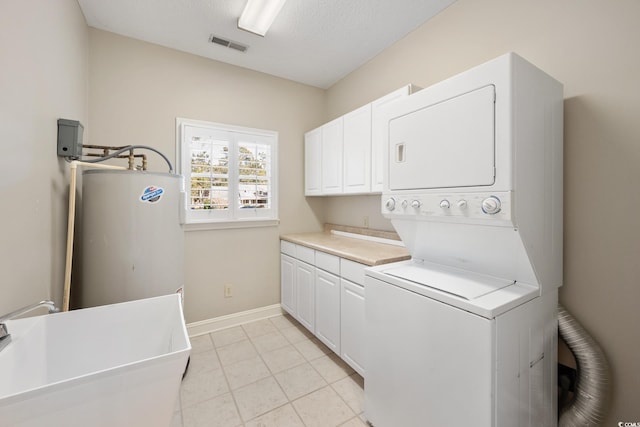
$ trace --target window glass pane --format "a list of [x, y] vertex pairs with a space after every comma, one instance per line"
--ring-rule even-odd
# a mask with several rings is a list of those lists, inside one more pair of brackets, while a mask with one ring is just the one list
[[240, 221], [257, 220], [256, 224], [264, 220], [277, 219], [277, 133], [273, 132], [214, 123], [179, 119], [177, 123], [181, 132], [178, 142], [180, 146], [180, 172], [184, 174], [187, 185], [188, 196], [186, 218], [186, 223], [222, 223]]
[[190, 143], [191, 167], [190, 210], [229, 209], [228, 169], [228, 159], [229, 145], [227, 141], [216, 139], [210, 136], [200, 136], [192, 135]]
[[270, 195], [271, 180], [270, 171], [270, 158], [271, 150], [269, 145], [252, 142], [240, 141], [238, 145], [238, 160], [239, 198], [238, 202], [241, 209], [254, 208], [271, 208]]

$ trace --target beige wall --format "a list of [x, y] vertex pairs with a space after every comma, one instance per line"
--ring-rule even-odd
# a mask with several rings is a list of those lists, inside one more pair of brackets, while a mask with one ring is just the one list
[[3, 0], [0, 5], [0, 143], [2, 150], [0, 159], [0, 314], [52, 297], [59, 306], [62, 302], [66, 232], [68, 169], [67, 164], [56, 156], [57, 118], [75, 119], [87, 125], [87, 86], [88, 28], [76, 0], [39, 1], [31, 0]]
[[346, 225], [357, 227], [367, 227], [373, 229], [395, 231], [391, 222], [382, 216], [381, 211], [380, 195], [363, 195], [359, 196], [334, 196], [325, 198], [325, 221], [328, 223]]
[[[89, 103], [91, 134], [90, 143], [109, 145], [146, 144], [162, 151], [174, 162], [175, 158], [175, 118], [180, 117], [279, 131], [279, 227], [199, 231], [186, 231], [185, 247], [186, 255], [185, 312], [188, 323], [264, 306], [279, 303], [279, 234], [321, 229], [323, 210], [322, 201], [303, 198], [303, 132], [321, 123], [324, 117], [325, 91], [319, 89], [98, 30], [90, 29], [90, 94]], [[150, 169], [166, 170], [164, 163], [156, 156], [151, 156]], [[224, 284], [233, 284], [234, 297], [223, 298]]]
[[[515, 51], [565, 84], [565, 264], [564, 285], [560, 293], [561, 302], [583, 325], [603, 347], [612, 367], [612, 403], [606, 425], [612, 426], [621, 421], [637, 422], [640, 418], [638, 405], [640, 337], [638, 306], [640, 299], [640, 190], [640, 55], [638, 51], [640, 4], [637, 0], [618, 0], [606, 3], [599, 0], [531, 1], [493, 0], [459, 0], [439, 15], [328, 90], [328, 119], [338, 116], [404, 84], [411, 83], [426, 87], [447, 77], [509, 51]], [[346, 213], [331, 220], [344, 224], [358, 219], [347, 212], [365, 212], [372, 203], [368, 200], [332, 198], [330, 211]]]

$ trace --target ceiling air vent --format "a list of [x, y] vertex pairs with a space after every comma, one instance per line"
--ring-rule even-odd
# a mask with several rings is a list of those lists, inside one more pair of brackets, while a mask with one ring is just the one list
[[210, 42], [222, 46], [239, 51], [245, 53], [248, 48], [248, 46], [232, 41], [213, 35], [211, 35], [209, 39]]

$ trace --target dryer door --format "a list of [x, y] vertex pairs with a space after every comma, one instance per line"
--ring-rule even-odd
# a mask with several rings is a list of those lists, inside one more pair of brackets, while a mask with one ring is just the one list
[[391, 120], [389, 126], [389, 190], [404, 190], [480, 186], [491, 186], [495, 180], [495, 86], [489, 85], [436, 103]]

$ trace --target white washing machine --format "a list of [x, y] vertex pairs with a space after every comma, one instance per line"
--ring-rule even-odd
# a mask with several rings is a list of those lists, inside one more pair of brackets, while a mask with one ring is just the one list
[[382, 213], [389, 218], [412, 255], [412, 260], [367, 269], [365, 282], [366, 314], [365, 416], [374, 427], [415, 426], [552, 426], [556, 424], [557, 290], [562, 281], [562, 84], [512, 52], [388, 105], [383, 116], [388, 129], [385, 185], [382, 200]]

